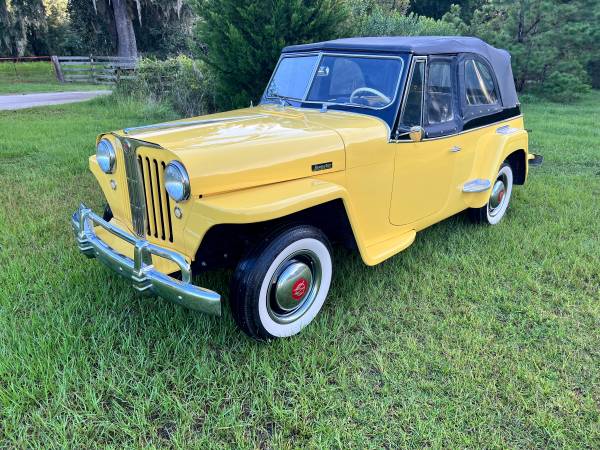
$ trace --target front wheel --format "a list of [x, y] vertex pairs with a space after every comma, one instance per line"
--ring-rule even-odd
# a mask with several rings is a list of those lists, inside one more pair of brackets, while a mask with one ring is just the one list
[[509, 164], [503, 163], [493, 184], [489, 199], [487, 204], [480, 208], [474, 208], [469, 210], [469, 216], [473, 222], [494, 225], [500, 222], [506, 213], [511, 199], [513, 184], [513, 172]]
[[263, 239], [238, 265], [233, 276], [230, 298], [232, 314], [238, 326], [249, 336], [259, 340], [264, 340], [295, 335], [311, 322], [320, 310], [328, 294], [332, 276], [332, 260], [330, 248], [327, 238], [320, 230], [311, 226], [297, 225]]

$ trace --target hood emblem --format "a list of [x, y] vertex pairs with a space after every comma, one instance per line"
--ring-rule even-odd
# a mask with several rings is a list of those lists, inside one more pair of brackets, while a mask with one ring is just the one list
[[314, 164], [312, 166], [312, 172], [325, 170], [332, 169], [333, 164], [332, 163], [332, 162], [326, 162], [322, 163]]

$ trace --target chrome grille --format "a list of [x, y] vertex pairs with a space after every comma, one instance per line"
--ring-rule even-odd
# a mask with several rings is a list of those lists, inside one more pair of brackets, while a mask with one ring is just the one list
[[146, 216], [146, 232], [148, 236], [152, 236], [157, 239], [173, 242], [173, 236], [171, 210], [170, 200], [165, 188], [163, 177], [166, 163], [150, 156], [138, 152], [137, 159], [137, 166], [142, 176], [142, 180], [146, 204], [145, 212]]
[[143, 180], [141, 172], [137, 162], [136, 152], [137, 146], [132, 144], [130, 141], [124, 140], [122, 143], [129, 196], [133, 231], [140, 237], [144, 237], [146, 233], [146, 228], [147, 216]]

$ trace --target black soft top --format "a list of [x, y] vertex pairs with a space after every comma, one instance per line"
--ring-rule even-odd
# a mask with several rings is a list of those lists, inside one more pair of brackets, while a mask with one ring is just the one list
[[475, 37], [451, 36], [417, 36], [413, 37], [403, 36], [387, 36], [385, 37], [360, 37], [340, 39], [315, 43], [296, 45], [285, 47], [282, 52], [286, 54], [292, 53], [321, 51], [393, 54], [408, 53], [421, 56], [432, 55], [470, 53], [476, 54], [487, 60], [495, 73], [499, 85], [503, 108], [512, 108], [519, 104], [517, 97], [511, 66], [510, 55], [506, 50], [498, 49]]

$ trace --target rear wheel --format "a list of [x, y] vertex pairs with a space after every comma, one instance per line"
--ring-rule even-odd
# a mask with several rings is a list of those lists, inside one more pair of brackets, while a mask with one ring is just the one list
[[494, 225], [500, 222], [505, 215], [509, 205], [512, 193], [513, 183], [514, 178], [512, 168], [508, 163], [503, 163], [493, 184], [489, 199], [486, 205], [480, 208], [474, 208], [469, 210], [469, 217], [476, 223], [482, 223]]
[[241, 260], [235, 271], [232, 283], [230, 299], [232, 314], [238, 326], [247, 334], [256, 339], [263, 340], [295, 335], [311, 322], [320, 310], [328, 293], [332, 276], [332, 261], [330, 247], [326, 236], [319, 230], [311, 226], [298, 225], [265, 238]]

